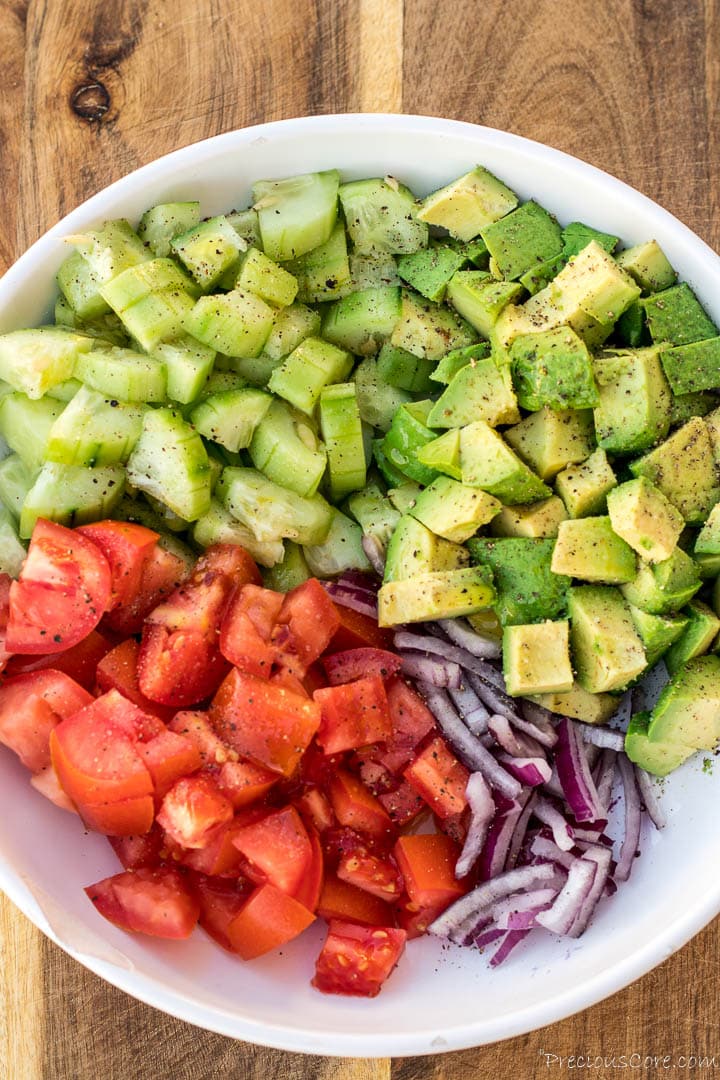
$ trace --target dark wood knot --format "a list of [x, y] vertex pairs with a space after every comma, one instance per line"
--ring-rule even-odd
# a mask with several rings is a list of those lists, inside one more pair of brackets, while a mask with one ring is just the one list
[[110, 108], [111, 99], [108, 91], [102, 82], [97, 80], [79, 85], [71, 94], [70, 103], [72, 109], [80, 118], [90, 121], [100, 121]]

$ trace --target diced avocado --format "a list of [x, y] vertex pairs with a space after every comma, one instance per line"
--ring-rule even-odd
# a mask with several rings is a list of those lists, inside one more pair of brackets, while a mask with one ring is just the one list
[[322, 336], [330, 343], [355, 354], [365, 356], [372, 355], [378, 351], [384, 341], [389, 339], [402, 316], [400, 290], [396, 287], [380, 287], [356, 291], [327, 306], [322, 323]]
[[717, 388], [720, 384], [720, 337], [714, 337], [665, 350], [662, 354], [662, 363], [669, 383], [674, 394], [679, 395]]
[[300, 256], [285, 263], [285, 268], [297, 281], [297, 298], [304, 303], [313, 303], [337, 299], [340, 290], [350, 282], [351, 274], [348, 252], [346, 231], [343, 223], [338, 221], [326, 242]]
[[562, 693], [572, 690], [573, 676], [569, 652], [569, 623], [565, 620], [506, 626], [503, 632], [503, 670], [507, 691], [511, 696], [551, 693]]
[[447, 352], [471, 345], [478, 339], [472, 327], [448, 308], [431, 302], [407, 290], [403, 290], [399, 317], [390, 335], [391, 345], [407, 350], [413, 354], [430, 360], [439, 361]]
[[716, 408], [717, 398], [714, 393], [701, 391], [674, 395], [671, 416], [671, 429], [685, 423], [693, 417], [704, 417]]
[[389, 385], [380, 378], [376, 359], [367, 356], [356, 368], [353, 374], [359, 410], [362, 421], [372, 427], [377, 428], [382, 432], [387, 432], [391, 425], [394, 415], [401, 406], [411, 400], [411, 395], [406, 391]]
[[720, 658], [713, 655], [705, 655], [691, 660], [674, 674], [662, 692], [652, 712], [648, 730], [648, 737], [652, 743], [670, 743], [707, 750], [714, 750], [720, 738]]
[[349, 375], [354, 361], [350, 353], [318, 338], [306, 338], [274, 370], [268, 381], [268, 389], [305, 413], [312, 414], [324, 387], [332, 383], [341, 382]]
[[614, 324], [610, 322], [602, 323], [588, 314], [582, 307], [577, 297], [569, 293], [566, 295], [558, 285], [559, 275], [547, 286], [538, 292], [521, 306], [507, 305], [501, 313], [493, 329], [491, 337], [494, 344], [501, 348], [508, 348], [517, 337], [541, 332], [563, 326], [569, 326], [592, 348], [598, 347], [610, 334]]
[[460, 457], [463, 483], [481, 488], [509, 505], [531, 502], [549, 497], [552, 493], [545, 483], [519, 458], [498, 433], [481, 419], [462, 428], [460, 438]]
[[602, 249], [611, 255], [620, 240], [617, 236], [600, 231], [582, 222], [572, 222], [562, 229], [563, 251], [563, 256], [567, 259], [580, 253], [591, 241], [595, 241]]
[[659, 562], [670, 557], [685, 526], [684, 518], [658, 487], [642, 476], [619, 485], [609, 492], [607, 498], [608, 513], [615, 533], [623, 538], [637, 553], [650, 562]]
[[490, 532], [495, 536], [539, 538], [557, 537], [559, 524], [568, 517], [562, 500], [555, 495], [549, 498], [529, 505], [504, 506], [490, 524]]
[[445, 355], [439, 362], [433, 371], [430, 377], [432, 381], [448, 385], [457, 373], [464, 367], [473, 361], [481, 360], [490, 355], [490, 345], [486, 342], [479, 342], [466, 348], [453, 350]]
[[408, 477], [422, 484], [429, 484], [436, 476], [435, 471], [417, 460], [416, 452], [419, 448], [433, 440], [434, 434], [427, 425], [427, 418], [432, 406], [430, 401], [408, 403], [400, 406], [396, 411], [389, 430], [382, 442], [382, 450], [390, 465]]
[[562, 236], [560, 227], [552, 216], [533, 200], [523, 204], [500, 220], [481, 229], [481, 236], [497, 266], [501, 276], [508, 280], [516, 279], [533, 266], [543, 262], [560, 253], [562, 246]]
[[[260, 566], [273, 567], [284, 559], [283, 541], [279, 539], [259, 541], [251, 529], [240, 523], [217, 499], [212, 498], [207, 512], [194, 523], [192, 535], [195, 542], [204, 548], [217, 543], [227, 543], [236, 544], [246, 549]], [[294, 583], [298, 584], [306, 578], [301, 578]], [[311, 576], [307, 573], [305, 577]]]
[[489, 566], [493, 572], [497, 596], [495, 611], [503, 625], [520, 624], [565, 617], [570, 578], [552, 572], [551, 563], [554, 541], [550, 539], [536, 539], [520, 537], [497, 538], [472, 538], [467, 545], [474, 563]]
[[641, 302], [653, 342], [668, 342], [673, 345], [678, 346], [718, 336], [718, 329], [708, 316], [693, 291], [687, 283], [683, 282], [679, 284], [645, 298]]
[[557, 411], [544, 406], [539, 411], [531, 413], [520, 423], [504, 432], [504, 439], [534, 471], [545, 481], [552, 480], [556, 474], [570, 464], [580, 463], [590, 455], [595, 447], [592, 410], [571, 410]]
[[618, 700], [615, 695], [606, 693], [592, 693], [583, 688], [579, 683], [575, 682], [569, 691], [561, 693], [553, 693], [531, 696], [531, 700], [554, 713], [580, 720], [587, 723], [604, 723], [611, 718], [618, 708]]
[[656, 448], [630, 464], [630, 469], [634, 476], [645, 476], [653, 482], [682, 514], [688, 524], [701, 524], [706, 520], [712, 508], [720, 499], [720, 484], [712, 444], [707, 426], [703, 418], [692, 418]]
[[77, 358], [84, 352], [90, 351], [96, 343], [92, 337], [53, 327], [46, 326], [35, 329], [21, 329], [0, 336], [0, 378], [32, 399], [39, 399], [50, 389], [72, 377]]
[[564, 304], [576, 302], [587, 315], [601, 323], [614, 322], [640, 294], [640, 289], [633, 280], [597, 242], [592, 240], [577, 255], [573, 256], [557, 276], [549, 288], [561, 294]]
[[569, 593], [570, 634], [572, 654], [578, 680], [582, 687], [592, 693], [599, 693], [622, 689], [646, 668], [646, 657], [642, 642], [634, 627], [627, 605], [618, 589], [609, 586], [574, 586]]
[[343, 210], [347, 229], [355, 251], [360, 254], [383, 252], [395, 254], [410, 254], [428, 245], [428, 226], [416, 218], [415, 198], [409, 189], [395, 181], [392, 185], [384, 179], [367, 179], [346, 183], [340, 186], [339, 195]]
[[460, 464], [460, 428], [452, 428], [437, 438], [419, 447], [416, 451], [416, 459], [423, 465], [431, 469], [449, 476], [456, 480], [462, 480], [462, 472]]
[[638, 299], [627, 308], [615, 325], [615, 334], [620, 344], [624, 346], [635, 348], [649, 343], [649, 336], [646, 332], [646, 327], [644, 311]]
[[701, 585], [699, 571], [693, 559], [677, 546], [669, 558], [659, 563], [642, 562], [635, 578], [630, 582], [622, 586], [622, 592], [628, 602], [652, 614], [663, 615], [680, 609], [691, 600]]
[[398, 348], [387, 342], [382, 347], [377, 359], [378, 373], [381, 379], [391, 386], [405, 390], [411, 393], [429, 393], [433, 388], [430, 378], [436, 362], [416, 356], [404, 349]]
[[554, 573], [561, 573], [581, 580], [611, 584], [622, 584], [633, 580], [636, 570], [636, 557], [631, 547], [613, 531], [609, 517], [586, 517], [560, 522], [551, 567]]
[[347, 509], [360, 525], [365, 535], [374, 537], [386, 548], [402, 515], [393, 505], [388, 495], [384, 494], [378, 483], [371, 481], [361, 490], [350, 495], [347, 501]]
[[698, 534], [693, 551], [694, 556], [703, 555], [720, 555], [720, 503], [717, 503], [711, 511], [705, 523]]
[[606, 453], [602, 448], [598, 448], [582, 463], [569, 466], [557, 475], [555, 481], [556, 491], [562, 499], [568, 514], [571, 518], [579, 518], [591, 515], [604, 513], [608, 494], [616, 485], [616, 477], [608, 461]]
[[304, 552], [308, 567], [314, 577], [329, 578], [351, 570], [369, 571], [371, 567], [362, 547], [362, 530], [357, 523], [333, 506], [331, 524], [327, 536], [319, 545], [305, 545]]
[[300, 545], [287, 541], [284, 546], [284, 553], [282, 559], [269, 568], [263, 575], [263, 582], [265, 587], [277, 592], [287, 593], [305, 581], [312, 576], [306, 562], [303, 549]]
[[558, 327], [541, 333], [525, 335], [515, 339], [510, 350], [514, 383], [520, 405], [527, 410], [536, 410], [545, 405], [555, 409], [593, 408], [600, 403], [593, 370], [592, 358], [583, 340], [569, 327]]
[[254, 208], [257, 212], [263, 250], [271, 259], [282, 262], [298, 257], [326, 242], [336, 224], [339, 183], [339, 174], [335, 169], [283, 179], [258, 181], [253, 186]]
[[479, 527], [489, 522], [502, 509], [499, 501], [477, 488], [470, 488], [446, 476], [438, 478], [419, 494], [410, 513], [434, 533], [448, 540], [462, 544], [477, 532]]
[[332, 521], [332, 507], [318, 494], [308, 498], [302, 497], [275, 483], [253, 468], [227, 467], [216, 489], [216, 496], [233, 517], [251, 531], [258, 541], [267, 542], [289, 539], [301, 544], [320, 544], [327, 537]]
[[509, 368], [505, 365], [498, 365], [491, 356], [469, 363], [458, 372], [435, 403], [428, 416], [428, 426], [440, 428], [461, 427], [480, 418], [492, 426], [517, 423], [520, 417]]
[[651, 742], [647, 734], [652, 715], [648, 712], [640, 712], [632, 716], [625, 736], [625, 752], [629, 759], [647, 772], [659, 777], [664, 777], [677, 768], [696, 752], [694, 747], [686, 746], [679, 742]]
[[484, 337], [489, 337], [493, 327], [504, 308], [518, 300], [523, 294], [522, 286], [516, 283], [501, 281], [494, 281], [489, 274], [479, 271], [459, 271], [454, 276], [447, 287], [447, 299], [457, 312], [462, 316]]
[[463, 252], [443, 244], [435, 244], [415, 253], [401, 256], [398, 261], [398, 273], [401, 278], [423, 296], [432, 301], [440, 302], [444, 299], [448, 283], [453, 276], [467, 262]]
[[462, 241], [469, 241], [476, 237], [485, 226], [501, 218], [518, 205], [518, 199], [510, 189], [487, 170], [480, 166], [425, 198], [417, 212], [418, 219], [426, 223], [443, 227], [454, 237]]
[[461, 569], [430, 573], [399, 581], [385, 582], [379, 590], [378, 599], [379, 612], [378, 621], [380, 626], [392, 626], [401, 623], [466, 616], [485, 609], [493, 603], [494, 595], [490, 571], [485, 567], [467, 567]]
[[616, 257], [616, 262], [627, 271], [640, 286], [644, 293], [656, 293], [664, 290], [675, 284], [677, 275], [656, 240], [651, 240], [621, 251]]
[[532, 296], [547, 286], [556, 276], [568, 260], [562, 251], [558, 255], [539, 263], [535, 263], [519, 277], [518, 281]]
[[714, 554], [700, 555], [696, 553], [693, 556], [701, 577], [704, 580], [717, 578], [720, 573], [720, 554]]
[[385, 582], [403, 580], [425, 574], [460, 568], [467, 565], [469, 557], [467, 551], [459, 544], [450, 542], [436, 535], [418, 520], [407, 513], [402, 515], [391, 537], [387, 548], [384, 578]]
[[418, 483], [408, 480], [403, 483], [395, 487], [388, 489], [388, 497], [395, 508], [401, 515], [409, 513], [414, 505], [416, 500], [422, 489]]
[[611, 452], [626, 454], [652, 447], [668, 434], [672, 405], [672, 396], [660, 362], [660, 350], [654, 347], [631, 350], [614, 350], [601, 354], [595, 360], [595, 372], [599, 388], [600, 403], [594, 411], [595, 427], [599, 446]]
[[689, 622], [681, 635], [665, 654], [665, 663], [671, 675], [676, 673], [685, 663], [709, 651], [720, 630], [720, 620], [714, 611], [701, 601], [693, 600], [685, 610]]
[[[251, 434], [249, 453], [253, 465], [271, 480], [303, 497], [314, 496], [325, 473], [327, 459], [325, 446], [317, 437], [307, 417], [281, 400], [271, 398], [271, 403]], [[238, 392], [260, 394], [258, 390], [246, 391]]]
[[720, 407], [713, 410], [705, 416], [705, 422], [711, 442], [716, 463], [720, 466]]
[[682, 616], [654, 615], [637, 608], [631, 604], [629, 608], [632, 619], [645, 648], [648, 667], [652, 667], [666, 651], [682, 634], [688, 624], [688, 617]]

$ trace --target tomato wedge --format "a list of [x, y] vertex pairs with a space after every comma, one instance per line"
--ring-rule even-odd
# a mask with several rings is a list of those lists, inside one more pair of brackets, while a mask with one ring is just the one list
[[64, 651], [77, 644], [94, 629], [111, 603], [111, 572], [106, 558], [93, 542], [76, 531], [40, 518], [34, 528], [27, 556], [18, 579], [10, 587], [8, 621], [6, 635], [6, 650], [16, 653], [46, 654]]
[[233, 806], [209, 777], [202, 776], [192, 776], [179, 779], [170, 789], [164, 797], [161, 808], [157, 815], [157, 821], [174, 842], [185, 848], [202, 848], [208, 845], [215, 828], [230, 821], [233, 816]]
[[375, 997], [396, 965], [405, 947], [406, 937], [405, 931], [391, 927], [372, 927], [332, 919], [326, 941], [316, 963], [316, 972], [311, 984], [323, 992], [357, 996]]
[[105, 520], [80, 527], [75, 531], [91, 540], [104, 554], [110, 567], [112, 584], [112, 597], [109, 611], [130, 603], [139, 591], [144, 568], [159, 538], [159, 534], [141, 525], [127, 522]]
[[283, 809], [270, 813], [261, 820], [242, 829], [233, 837], [233, 843], [255, 870], [259, 870], [263, 878], [290, 895], [297, 896], [302, 885], [312, 866], [314, 851], [307, 831], [297, 811], [291, 805]]
[[52, 669], [7, 678], [0, 688], [0, 741], [14, 751], [28, 769], [35, 773], [50, 765], [50, 732], [62, 721], [93, 701], [89, 693], [66, 674]]
[[328, 646], [339, 626], [339, 617], [335, 606], [318, 580], [311, 578], [286, 594], [271, 638], [276, 647], [278, 663], [301, 678], [309, 665], [320, 657]]
[[7, 676], [38, 671], [50, 668], [63, 672], [68, 675], [88, 691], [93, 693], [96, 683], [96, 671], [101, 660], [111, 650], [111, 644], [98, 630], [93, 630], [78, 644], [63, 652], [46, 655], [16, 655], [11, 657], [4, 672]]
[[467, 805], [467, 799], [465, 794], [469, 773], [463, 764], [457, 760], [445, 742], [439, 735], [429, 742], [404, 771], [403, 776], [418, 792], [435, 813], [442, 819], [451, 818], [461, 813]]
[[170, 939], [188, 938], [198, 920], [200, 906], [180, 873], [172, 868], [139, 868], [132, 871], [125, 871], [104, 879], [86, 888], [85, 892], [100, 914], [122, 929]]
[[317, 741], [327, 754], [333, 754], [385, 740], [391, 736], [392, 730], [387, 696], [381, 675], [374, 674], [369, 677], [315, 691], [314, 699], [321, 707], [321, 722], [317, 737]]
[[233, 950], [246, 960], [254, 959], [284, 944], [297, 936], [314, 921], [316, 916], [291, 896], [271, 884], [257, 887], [225, 929]]

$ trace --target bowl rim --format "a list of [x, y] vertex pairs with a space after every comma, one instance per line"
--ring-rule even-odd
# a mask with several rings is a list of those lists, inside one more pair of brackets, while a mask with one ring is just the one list
[[[339, 1032], [333, 1029], [305, 1031], [279, 1023], [272, 1024], [198, 1004], [186, 993], [171, 991], [154, 976], [139, 973], [126, 970], [75, 947], [60, 938], [49, 923], [28, 886], [0, 853], [0, 888], [41, 931], [86, 968], [138, 1000], [186, 1022], [223, 1035], [282, 1050], [338, 1056], [417, 1056], [481, 1046], [527, 1033], [580, 1012], [624, 988], [676, 952], [720, 912], [720, 880], [716, 892], [693, 896], [694, 902], [670, 924], [622, 962], [553, 997], [488, 1023], [482, 1020], [443, 1031], [430, 1045], [427, 1032], [392, 1036], [385, 1033]], [[24, 277], [26, 268], [54, 246], [80, 218], [86, 219], [125, 190], [166, 171], [176, 161], [209, 154], [240, 143], [286, 134], [289, 130], [331, 134], [339, 128], [373, 128], [384, 132], [401, 125], [408, 131], [433, 136], [452, 134], [468, 137], [494, 147], [520, 150], [531, 161], [564, 164], [571, 170], [603, 184], [610, 193], [665, 222], [691, 248], [693, 258], [703, 257], [714, 263], [720, 285], [720, 259], [710, 246], [675, 216], [641, 192], [603, 170], [565, 152], [520, 135], [463, 121], [403, 113], [327, 113], [313, 116], [300, 116], [239, 128], [183, 146], [125, 174], [78, 205], [43, 234], [7, 270], [0, 281], [0, 301]]]

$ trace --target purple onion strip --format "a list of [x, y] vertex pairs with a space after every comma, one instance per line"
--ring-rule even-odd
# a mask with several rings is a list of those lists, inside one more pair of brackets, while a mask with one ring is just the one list
[[503, 929], [492, 928], [483, 930], [474, 938], [474, 944], [479, 948], [483, 948], [497, 940], [506, 936], [506, 931]]
[[649, 816], [656, 828], [660, 830], [666, 826], [667, 820], [665, 813], [659, 802], [655, 788], [650, 774], [636, 765], [635, 774], [642, 801]]
[[511, 952], [527, 935], [531, 931], [527, 930], [511, 930], [506, 934], [504, 939], [489, 961], [490, 967], [496, 967], [505, 961]]
[[620, 732], [603, 725], [579, 724], [583, 739], [587, 743], [592, 744], [603, 749], [610, 749], [616, 751], [624, 751], [624, 734]]
[[405, 630], [398, 630], [394, 636], [394, 645], [397, 650], [408, 649], [425, 651], [436, 654], [458, 664], [465, 670], [473, 673], [483, 679], [492, 683], [504, 691], [504, 680], [502, 674], [484, 660], [475, 656], [466, 650], [433, 635], [425, 635]]
[[398, 652], [402, 659], [401, 671], [409, 677], [435, 687], [460, 687], [462, 680], [462, 673], [458, 665], [447, 661], [440, 660], [427, 654], [403, 650]]
[[551, 908], [538, 914], [536, 918], [536, 923], [554, 933], [562, 935], [568, 934], [581, 912], [584, 904], [590, 894], [599, 868], [596, 863], [582, 858], [574, 860], [568, 871], [568, 876], [565, 884], [556, 898]]
[[638, 851], [641, 827], [641, 809], [640, 796], [635, 777], [635, 768], [625, 754], [620, 754], [617, 759], [623, 784], [625, 807], [625, 831], [617, 867], [614, 874], [615, 881], [623, 881], [629, 878], [634, 859]]
[[521, 783], [532, 788], [540, 787], [551, 778], [551, 768], [544, 757], [540, 758], [516, 757], [510, 754], [500, 753], [497, 758], [503, 767]]
[[552, 832], [554, 842], [562, 851], [570, 851], [574, 845], [574, 837], [571, 827], [563, 816], [545, 797], [538, 795], [534, 808], [534, 816], [549, 827]]
[[527, 826], [533, 810], [536, 796], [534, 791], [526, 803], [520, 816], [517, 821], [510, 843], [507, 854], [505, 864], [505, 869], [511, 869], [515, 867], [527, 832]]
[[596, 784], [599, 800], [607, 813], [609, 807], [617, 769], [617, 755], [615, 751], [611, 749], [605, 749], [602, 753], [602, 757], [598, 766]]
[[542, 746], [536, 740], [513, 731], [511, 724], [506, 717], [495, 714], [488, 719], [488, 728], [500, 747], [514, 758], [545, 758]]
[[462, 878], [470, 871], [480, 855], [486, 839], [491, 822], [495, 814], [495, 805], [488, 785], [482, 772], [478, 771], [471, 774], [466, 785], [466, 795], [471, 813], [467, 835], [462, 850], [455, 867], [455, 878]]
[[506, 801], [500, 799], [502, 808], [498, 810], [491, 824], [487, 839], [481, 855], [479, 870], [482, 878], [488, 881], [508, 868], [507, 863], [508, 852], [519, 820], [530, 795], [529, 790], [523, 790], [517, 799]]
[[470, 917], [488, 907], [492, 907], [497, 901], [515, 892], [532, 889], [554, 879], [557, 870], [550, 863], [519, 867], [501, 874], [491, 880], [483, 882], [474, 889], [453, 903], [429, 925], [429, 932], [440, 937], [448, 937]]
[[466, 679], [481, 700], [493, 713], [501, 715], [513, 722], [517, 719], [517, 712], [512, 699], [505, 693], [503, 689], [484, 679], [476, 673], [466, 670]]
[[572, 926], [568, 932], [570, 937], [577, 938], [584, 932], [603, 893], [609, 875], [612, 859], [612, 851], [606, 847], [594, 846], [587, 849], [582, 856], [583, 860], [594, 862], [597, 868], [592, 886], [585, 899]]
[[558, 725], [558, 741], [555, 757], [558, 774], [566, 800], [577, 822], [598, 820], [604, 816], [606, 808], [601, 805], [585, 753], [585, 744], [580, 738], [575, 725], [567, 718], [562, 718]]
[[545, 860], [550, 860], [566, 869], [572, 865], [574, 858], [568, 851], [562, 849], [552, 840], [542, 835], [538, 835], [533, 838], [530, 848], [531, 853], [538, 858]]
[[[557, 888], [548, 888], [533, 890], [523, 894], [517, 894], [498, 902], [493, 908], [493, 920], [499, 929], [517, 929], [530, 928], [534, 920], [534, 916], [538, 910], [552, 903], [561, 886]], [[521, 918], [516, 920], [514, 916], [524, 917], [525, 921]]]
[[450, 689], [450, 695], [456, 708], [460, 714], [463, 721], [470, 731], [478, 737], [487, 731], [487, 724], [490, 714], [473, 689], [464, 682], [459, 689]]
[[359, 592], [353, 592], [340, 586], [335, 582], [327, 582], [323, 585], [333, 601], [339, 605], [376, 619], [378, 613], [377, 602], [368, 594], [363, 595]]
[[457, 619], [438, 620], [437, 624], [453, 643], [477, 657], [489, 659], [495, 659], [501, 657], [501, 647], [499, 642], [495, 639], [481, 635], [472, 628], [465, 620]]
[[553, 764], [550, 778], [544, 785], [546, 792], [564, 801], [564, 793], [558, 777], [556, 766]]

